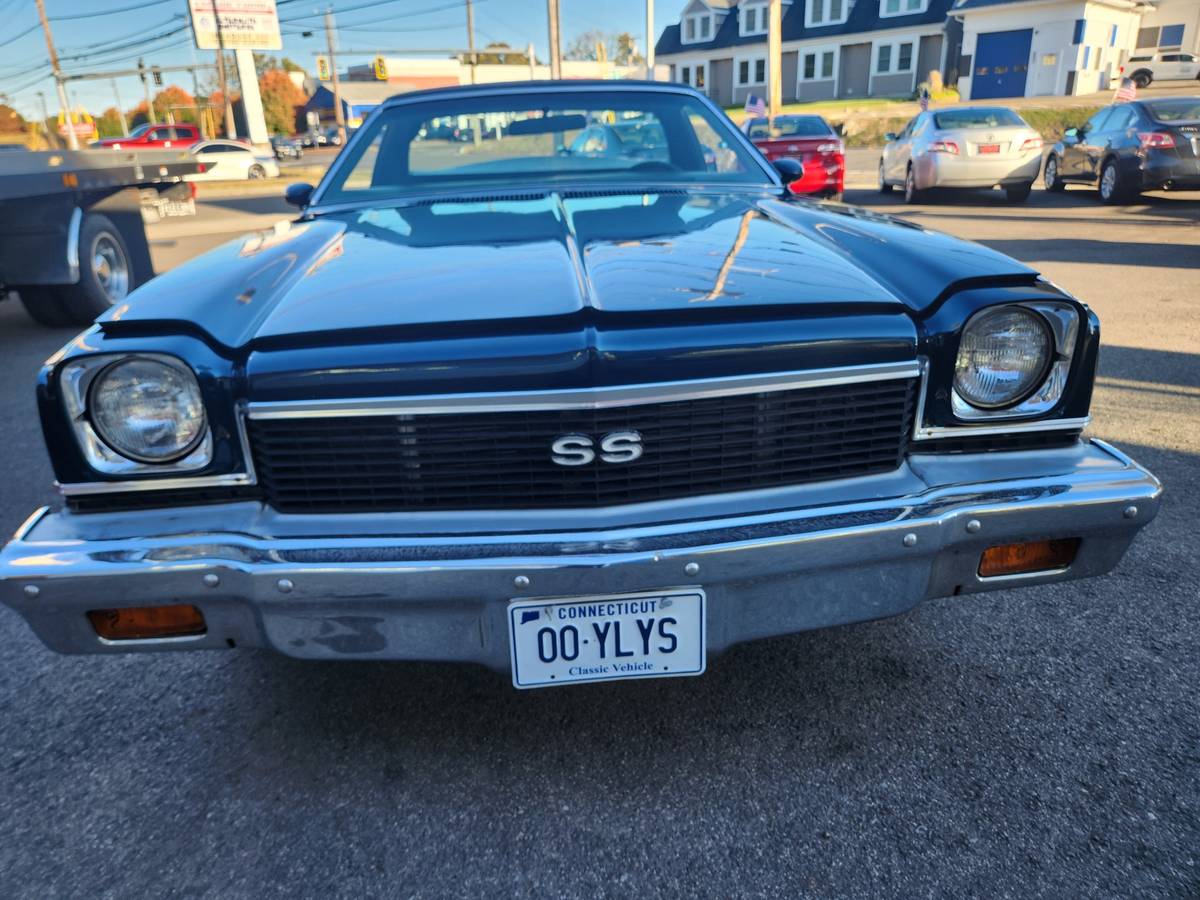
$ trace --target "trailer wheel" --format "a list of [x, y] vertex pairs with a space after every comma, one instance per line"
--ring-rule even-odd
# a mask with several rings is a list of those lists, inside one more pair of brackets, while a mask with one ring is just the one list
[[23, 306], [31, 318], [40, 325], [51, 327], [59, 327], [73, 324], [74, 318], [67, 310], [60, 292], [60, 286], [37, 285], [39, 286], [21, 286], [16, 289]]
[[73, 323], [83, 325], [89, 324], [98, 316], [126, 298], [132, 287], [133, 273], [128, 250], [120, 233], [111, 220], [101, 214], [88, 214], [84, 219], [80, 233], [79, 250], [79, 283], [61, 287], [63, 304]]

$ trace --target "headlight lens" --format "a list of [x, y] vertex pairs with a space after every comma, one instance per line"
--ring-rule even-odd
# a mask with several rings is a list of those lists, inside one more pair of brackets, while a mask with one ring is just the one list
[[1013, 405], [1021, 401], [1036, 389], [1045, 377], [1052, 359], [1053, 338], [1044, 319], [1035, 311], [1015, 306], [1005, 306], [979, 313], [968, 322], [962, 333], [956, 365], [954, 385], [959, 395], [971, 405], [983, 409], [995, 409]]
[[192, 450], [202, 439], [205, 427], [205, 414], [198, 383], [190, 370], [160, 360], [134, 357], [114, 363], [95, 377], [90, 389], [88, 407], [93, 427], [101, 439], [121, 455], [140, 462], [165, 463], [179, 459]]

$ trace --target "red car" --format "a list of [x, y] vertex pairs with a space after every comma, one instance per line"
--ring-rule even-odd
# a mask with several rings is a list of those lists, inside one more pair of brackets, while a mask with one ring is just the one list
[[128, 137], [118, 137], [105, 139], [92, 143], [92, 147], [106, 147], [114, 149], [162, 149], [185, 148], [201, 140], [201, 136], [198, 126], [190, 124], [155, 124], [147, 123], [135, 128]]
[[837, 200], [842, 198], [844, 182], [845, 162], [844, 146], [840, 138], [823, 118], [817, 115], [781, 115], [773, 119], [757, 118], [747, 120], [743, 126], [751, 140], [770, 161], [787, 157], [799, 160], [804, 166], [804, 176], [788, 185], [794, 193], [819, 195]]

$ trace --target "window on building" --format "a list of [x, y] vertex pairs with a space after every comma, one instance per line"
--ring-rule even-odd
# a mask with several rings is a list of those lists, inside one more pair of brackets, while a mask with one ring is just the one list
[[739, 62], [738, 79], [738, 83], [743, 85], [749, 83], [749, 74], [750, 64], [749, 60], [743, 60]]
[[683, 23], [683, 43], [706, 41], [712, 37], [712, 16], [706, 12], [700, 14], [692, 14], [685, 17]]
[[899, 46], [897, 71], [904, 72], [911, 71], [912, 63], [913, 43], [901, 43]]
[[1114, 24], [1110, 26], [1109, 46], [1114, 48], [1117, 44], [1118, 34], [1118, 26]]
[[755, 83], [765, 83], [766, 79], [766, 61], [764, 57], [755, 61], [754, 70], [755, 68]]
[[703, 16], [700, 20], [700, 36], [702, 40], [708, 40], [711, 36], [711, 28], [712, 20], [711, 16]]
[[1085, 46], [1083, 50], [1081, 69], [1086, 70], [1090, 68], [1091, 47]]
[[876, 45], [876, 57], [875, 74], [906, 73], [913, 71], [915, 42], [911, 41], [903, 41], [894, 43], [882, 43]]
[[753, 84], [764, 84], [766, 80], [766, 56], [738, 60], [736, 64], [737, 84], [741, 86]]
[[680, 69], [680, 74], [679, 78], [680, 82], [686, 85], [691, 85], [691, 70], [689, 66], [682, 66]]
[[1074, 25], [1073, 45], [1079, 45], [1083, 43], [1086, 33], [1086, 20], [1082, 19], [1076, 19]]
[[902, 15], [910, 15], [925, 12], [928, 8], [928, 0], [881, 0], [880, 9], [880, 17], [888, 17]]
[[806, 7], [806, 26], [810, 27], [840, 24], [846, 21], [849, 5], [848, 0], [807, 0]]
[[806, 51], [802, 54], [801, 81], [830, 80], [834, 77], [835, 61], [835, 51], [831, 49], [815, 49], [810, 51]]
[[1181, 24], [1171, 25], [1163, 26], [1159, 37], [1158, 46], [1163, 47], [1182, 47], [1185, 26]]
[[1159, 31], [1159, 27], [1144, 27], [1139, 29], [1137, 40], [1137, 48], [1153, 48], [1158, 46]]
[[753, 35], [767, 33], [769, 26], [769, 13], [767, 5], [746, 5], [741, 13], [740, 26], [742, 35]]
[[834, 76], [834, 63], [835, 55], [833, 50], [822, 52], [821, 59], [821, 79], [832, 79]]
[[877, 49], [877, 58], [876, 69], [877, 73], [887, 73], [891, 71], [892, 47], [890, 44], [880, 44]]

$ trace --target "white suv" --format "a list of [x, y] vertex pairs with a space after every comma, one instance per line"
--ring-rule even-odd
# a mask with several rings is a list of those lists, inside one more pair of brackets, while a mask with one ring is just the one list
[[1131, 56], [1120, 70], [1121, 77], [1129, 77], [1140, 89], [1155, 81], [1186, 80], [1200, 79], [1200, 61], [1195, 54], [1182, 52], [1158, 52], [1151, 54], [1147, 53]]

